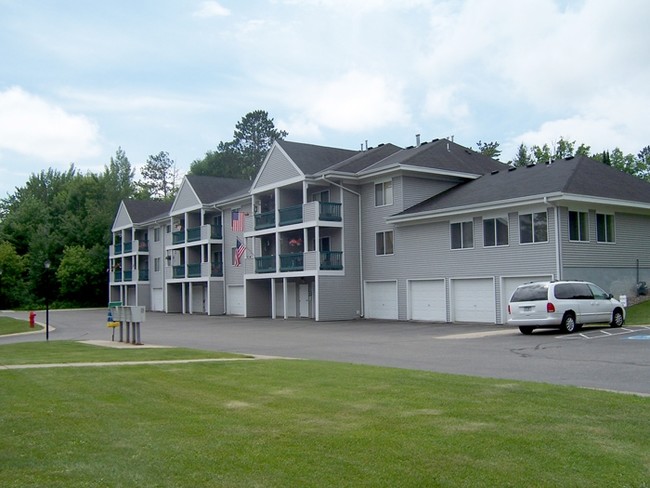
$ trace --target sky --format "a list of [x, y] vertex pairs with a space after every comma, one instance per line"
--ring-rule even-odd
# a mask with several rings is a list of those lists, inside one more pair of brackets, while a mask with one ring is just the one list
[[73, 163], [80, 172], [101, 172], [121, 146], [136, 170], [152, 155], [166, 150], [181, 174], [220, 142], [232, 140], [235, 124], [250, 111], [264, 109], [291, 141], [353, 149], [390, 142], [403, 147], [414, 145], [418, 133], [423, 141], [454, 136], [456, 143], [476, 148], [478, 142], [498, 141], [504, 163], [513, 158], [519, 145], [552, 144], [561, 137], [591, 146], [593, 152], [617, 147], [634, 155], [650, 143], [650, 28], [650, 2], [644, 0], [129, 0], [0, 0], [0, 199], [24, 185], [31, 175], [51, 167], [64, 172]]

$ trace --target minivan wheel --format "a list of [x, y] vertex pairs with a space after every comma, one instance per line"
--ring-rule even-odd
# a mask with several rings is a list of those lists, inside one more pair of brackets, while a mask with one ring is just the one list
[[521, 333], [525, 335], [529, 335], [532, 334], [534, 328], [529, 326], [520, 326], [519, 329]]
[[567, 313], [563, 318], [561, 326], [562, 331], [568, 333], [572, 333], [577, 330], [577, 326], [573, 315], [569, 313]]
[[612, 321], [610, 324], [611, 327], [616, 328], [620, 327], [624, 324], [624, 319], [623, 315], [621, 311], [617, 309], [618, 310], [615, 310], [613, 314]]

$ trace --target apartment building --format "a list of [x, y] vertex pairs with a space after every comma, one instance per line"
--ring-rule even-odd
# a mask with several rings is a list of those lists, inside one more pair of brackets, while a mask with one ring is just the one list
[[[274, 143], [254, 181], [192, 176], [185, 177], [174, 202], [166, 208], [155, 202], [123, 202], [116, 216], [111, 251], [110, 299], [172, 313], [226, 314], [276, 318], [305, 317], [318, 321], [368, 318], [446, 322], [504, 323], [507, 299], [517, 284], [538, 279], [587, 279], [617, 294], [633, 294], [638, 281], [650, 278], [650, 184], [584, 156], [516, 170], [444, 138], [404, 148], [389, 144], [357, 151], [284, 141]], [[133, 279], [136, 268], [149, 273]]]

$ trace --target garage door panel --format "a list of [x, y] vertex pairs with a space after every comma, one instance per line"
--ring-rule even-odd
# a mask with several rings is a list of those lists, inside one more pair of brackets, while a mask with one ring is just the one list
[[494, 282], [492, 279], [459, 279], [453, 281], [452, 305], [454, 313], [454, 321], [459, 322], [468, 322], [495, 323], [496, 316]]
[[245, 315], [245, 301], [244, 286], [228, 286], [227, 303], [227, 311], [228, 315]]
[[445, 287], [444, 280], [414, 280], [409, 282], [409, 303], [410, 309], [409, 318], [412, 320], [417, 320], [439, 322], [443, 322], [447, 320], [446, 306]]
[[366, 318], [382, 319], [397, 320], [398, 316], [397, 301], [397, 284], [392, 280], [387, 282], [374, 282], [366, 283], [365, 288], [365, 314]]

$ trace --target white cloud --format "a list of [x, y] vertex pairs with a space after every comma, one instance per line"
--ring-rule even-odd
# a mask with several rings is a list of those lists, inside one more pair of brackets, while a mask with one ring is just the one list
[[96, 156], [100, 153], [98, 128], [96, 124], [83, 115], [70, 114], [61, 108], [27, 92], [19, 87], [12, 87], [0, 93], [0, 150], [8, 150], [22, 155], [35, 157], [54, 162], [70, 162], [80, 158]]
[[314, 84], [308, 88], [300, 102], [304, 104], [305, 110], [303, 116], [316, 125], [340, 131], [349, 131], [354, 132], [367, 131], [394, 124], [401, 125], [410, 123], [410, 114], [402, 98], [402, 88], [400, 84], [382, 75], [376, 75], [355, 71], [350, 71], [335, 79], [321, 84]]
[[201, 18], [221, 17], [230, 15], [230, 10], [224, 7], [215, 1], [203, 1], [195, 11], [194, 10], [193, 16]]

